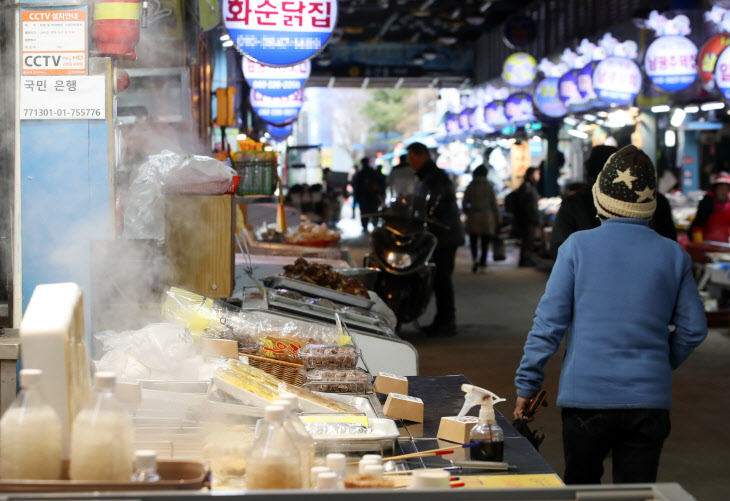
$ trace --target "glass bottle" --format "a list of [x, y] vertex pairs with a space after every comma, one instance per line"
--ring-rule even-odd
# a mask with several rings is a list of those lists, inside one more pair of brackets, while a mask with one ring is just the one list
[[95, 392], [89, 405], [80, 411], [74, 420], [71, 435], [70, 479], [75, 480], [128, 482], [132, 475], [133, 453], [133, 428], [130, 420], [115, 397], [116, 376], [110, 372], [97, 372], [94, 377]]
[[13, 404], [9, 407], [0, 420], [0, 478], [7, 479], [56, 480], [61, 478], [62, 446], [62, 428], [60, 418], [54, 409], [46, 401], [41, 391], [42, 371], [35, 369], [22, 369], [20, 373], [20, 384], [21, 390]]
[[157, 456], [155, 451], [151, 450], [138, 450], [135, 454], [135, 471], [131, 477], [131, 482], [141, 482], [148, 483], [160, 481], [160, 477], [157, 471]]
[[497, 424], [493, 408], [483, 405], [480, 409], [478, 424], [471, 429], [469, 437], [471, 442], [479, 442], [479, 445], [470, 448], [470, 458], [473, 460], [502, 462], [504, 458], [504, 433], [500, 426]]
[[304, 482], [302, 478], [301, 457], [296, 445], [298, 437], [287, 431], [284, 422], [287, 413], [282, 406], [266, 406], [265, 413], [266, 425], [260, 437], [255, 440], [247, 458], [246, 480], [248, 488], [252, 490], [271, 489], [301, 489]]

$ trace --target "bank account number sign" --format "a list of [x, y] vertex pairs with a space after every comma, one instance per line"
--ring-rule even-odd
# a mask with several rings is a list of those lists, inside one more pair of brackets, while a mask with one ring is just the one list
[[268, 66], [291, 66], [310, 59], [323, 49], [330, 37], [337, 21], [337, 0], [223, 0], [223, 18], [227, 29], [237, 48], [252, 60]]
[[22, 12], [22, 40], [21, 53], [22, 75], [26, 76], [35, 75], [86, 75], [86, 36], [87, 24], [86, 11], [47, 11], [33, 10]]

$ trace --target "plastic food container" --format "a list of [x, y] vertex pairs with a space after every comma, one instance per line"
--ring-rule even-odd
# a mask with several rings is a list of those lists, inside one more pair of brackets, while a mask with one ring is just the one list
[[337, 345], [309, 344], [299, 350], [298, 353], [305, 368], [308, 369], [327, 368], [332, 369], [350, 369], [355, 368], [361, 353], [360, 349], [350, 345], [344, 346]]
[[303, 386], [312, 391], [335, 393], [350, 393], [363, 394], [372, 392], [372, 382], [370, 374], [361, 369], [312, 369], [306, 372], [306, 382]]

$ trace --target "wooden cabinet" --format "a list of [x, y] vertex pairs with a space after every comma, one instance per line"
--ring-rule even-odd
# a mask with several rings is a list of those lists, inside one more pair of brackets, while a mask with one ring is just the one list
[[203, 295], [219, 298], [226, 298], [232, 295], [235, 281], [234, 268], [234, 239], [235, 223], [233, 195], [167, 195], [165, 203], [165, 231], [166, 255], [170, 265], [170, 283]]

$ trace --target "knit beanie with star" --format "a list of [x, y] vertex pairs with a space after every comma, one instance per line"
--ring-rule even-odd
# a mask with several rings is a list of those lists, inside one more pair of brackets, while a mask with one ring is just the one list
[[650, 219], [656, 210], [656, 190], [657, 182], [655, 168], [648, 156], [633, 145], [628, 145], [610, 156], [599, 175], [592, 189], [594, 203], [599, 215], [609, 218], [620, 217], [643, 219]]

